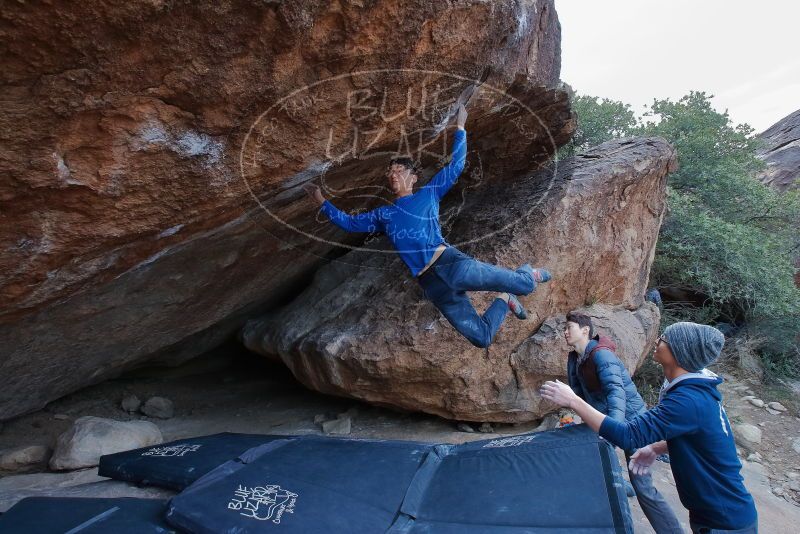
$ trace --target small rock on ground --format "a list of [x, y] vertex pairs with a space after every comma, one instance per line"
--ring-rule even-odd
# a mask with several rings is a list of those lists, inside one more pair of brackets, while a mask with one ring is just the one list
[[0, 455], [0, 469], [7, 471], [18, 471], [33, 467], [42, 464], [46, 464], [52, 451], [47, 447], [43, 445], [32, 445], [28, 446], [19, 447], [5, 451]]
[[132, 413], [137, 412], [140, 408], [142, 403], [140, 399], [135, 395], [129, 395], [122, 399], [121, 404], [121, 408], [128, 413]]
[[314, 418], [314, 424], [321, 424], [327, 420], [328, 419], [325, 414], [316, 414]]
[[351, 419], [348, 415], [343, 415], [338, 418], [330, 421], [326, 421], [322, 423], [323, 432], [326, 434], [347, 435], [351, 433]]
[[756, 426], [748, 424], [738, 424], [734, 426], [734, 436], [738, 444], [747, 449], [752, 450], [754, 446], [760, 444], [762, 439], [762, 430]]
[[772, 409], [780, 412], [784, 412], [788, 409], [780, 403], [776, 401], [775, 401], [768, 403], [768, 407]]
[[164, 397], [155, 396], [147, 400], [141, 408], [142, 413], [150, 417], [165, 419], [173, 418], [174, 413], [174, 409], [172, 401]]
[[163, 439], [160, 430], [153, 423], [144, 421], [132, 421], [124, 422], [90, 416], [78, 418], [71, 428], [59, 436], [55, 450], [49, 464], [52, 470], [66, 470], [97, 466], [101, 456], [162, 443]]

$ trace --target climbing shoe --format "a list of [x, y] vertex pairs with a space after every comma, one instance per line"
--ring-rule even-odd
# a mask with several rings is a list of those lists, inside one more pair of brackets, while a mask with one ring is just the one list
[[519, 319], [523, 319], [523, 320], [527, 318], [527, 313], [525, 309], [517, 297], [511, 294], [508, 294], [508, 306], [511, 312]]
[[549, 271], [541, 268], [532, 268], [530, 264], [526, 264], [516, 270], [519, 272], [526, 272], [531, 275], [535, 283], [535, 286], [543, 282], [548, 282], [552, 277]]

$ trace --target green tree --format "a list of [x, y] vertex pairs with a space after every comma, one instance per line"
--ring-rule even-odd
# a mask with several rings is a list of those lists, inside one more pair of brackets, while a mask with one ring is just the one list
[[764, 346], [768, 362], [779, 362], [782, 373], [798, 369], [800, 325], [800, 293], [794, 284], [794, 257], [798, 250], [798, 228], [800, 224], [800, 197], [797, 193], [779, 194], [760, 183], [754, 176], [764, 165], [755, 155], [760, 143], [749, 125], [734, 125], [727, 114], [716, 111], [711, 104], [712, 95], [702, 92], [692, 92], [679, 100], [655, 100], [641, 120], [633, 116], [629, 106], [620, 102], [581, 96], [575, 98], [579, 135], [571, 150], [581, 150], [594, 143], [632, 135], [665, 137], [677, 149], [679, 169], [669, 177], [668, 196], [669, 212], [661, 229], [651, 276], [655, 285], [687, 290], [706, 299], [701, 310], [686, 310], [686, 317], [714, 317], [720, 320], [745, 319], [749, 327], [768, 340]]
[[586, 149], [612, 139], [630, 136], [639, 123], [630, 105], [604, 98], [600, 99], [596, 97], [579, 95], [573, 95], [572, 106], [577, 116], [577, 127], [571, 141], [560, 150], [559, 157], [567, 157]]
[[657, 135], [668, 139], [678, 151], [679, 169], [670, 176], [669, 184], [673, 191], [683, 194], [690, 193], [709, 208], [713, 214], [728, 222], [752, 224], [772, 232], [784, 232], [797, 215], [796, 196], [783, 197], [754, 179], [754, 175], [765, 166], [755, 154], [761, 143], [753, 134], [753, 129], [746, 124], [733, 125], [727, 113], [719, 113], [710, 105], [712, 96], [702, 92], [692, 92], [675, 103], [669, 100], [655, 100], [646, 116], [656, 119], [640, 125], [632, 131], [639, 135]]
[[729, 220], [714, 211], [696, 195], [680, 192], [670, 187], [668, 193], [669, 216], [665, 220], [660, 233], [651, 278], [656, 285], [680, 288], [707, 297], [706, 306], [714, 307], [718, 314], [729, 320], [741, 314], [750, 319], [796, 315], [800, 310], [800, 297], [793, 281], [794, 270], [790, 248], [785, 238], [752, 224]]

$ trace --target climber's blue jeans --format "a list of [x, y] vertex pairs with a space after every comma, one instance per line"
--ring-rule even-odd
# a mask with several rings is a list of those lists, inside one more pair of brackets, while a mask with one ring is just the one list
[[417, 278], [426, 296], [441, 312], [454, 328], [475, 346], [480, 347], [489, 346], [508, 312], [508, 304], [500, 298], [494, 300], [483, 316], [478, 315], [465, 291], [482, 291], [505, 292], [517, 295], [527, 295], [535, 289], [536, 283], [528, 272], [512, 270], [481, 262], [463, 253], [450, 245], [431, 267]]

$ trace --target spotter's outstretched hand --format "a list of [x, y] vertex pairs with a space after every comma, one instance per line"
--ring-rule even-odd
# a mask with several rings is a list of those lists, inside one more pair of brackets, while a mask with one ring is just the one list
[[657, 454], [651, 444], [637, 450], [631, 457], [629, 464], [629, 468], [633, 474], [639, 476], [646, 475], [657, 458]]
[[543, 384], [540, 390], [540, 393], [543, 398], [561, 407], [570, 407], [573, 400], [578, 399], [577, 395], [574, 392], [568, 385], [557, 380], [555, 381], [548, 381]]

